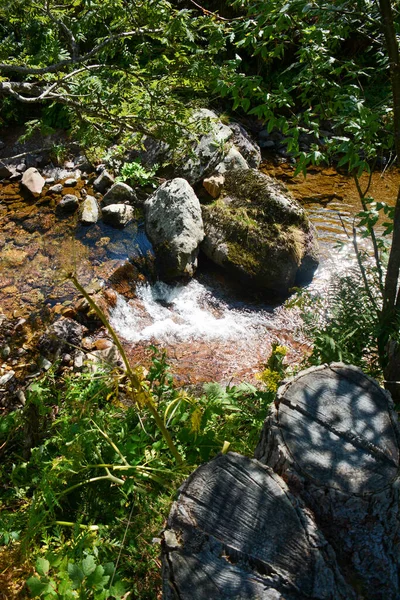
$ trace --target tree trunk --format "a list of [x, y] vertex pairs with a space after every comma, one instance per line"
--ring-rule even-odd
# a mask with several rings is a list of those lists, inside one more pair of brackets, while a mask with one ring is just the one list
[[338, 569], [333, 551], [318, 530], [312, 517], [298, 498], [292, 495], [283, 480], [258, 462], [232, 453], [220, 456], [196, 470], [181, 488], [178, 500], [173, 506], [168, 521], [168, 528], [164, 533], [163, 564], [163, 596], [165, 600], [305, 600], [309, 598], [324, 598], [350, 600], [355, 599], [354, 593], [344, 581]]
[[265, 423], [261, 439], [255, 454], [260, 461], [268, 465], [285, 480], [293, 493], [299, 494], [314, 514], [320, 529], [336, 551], [338, 562], [346, 579], [362, 598], [378, 600], [394, 600], [400, 598], [399, 575], [399, 557], [400, 543], [398, 533], [399, 505], [398, 480], [400, 431], [390, 396], [373, 380], [356, 368], [337, 363], [304, 371], [279, 389], [276, 401]]
[[254, 460], [235, 454], [221, 455], [195, 471], [183, 485], [170, 513], [163, 543], [163, 591], [165, 600], [342, 600], [396, 600], [400, 598], [399, 575], [399, 463], [400, 431], [390, 396], [373, 380], [354, 367], [334, 364], [304, 371], [280, 388], [275, 404], [268, 414]]
[[[400, 360], [400, 347], [397, 343], [397, 351], [393, 353], [393, 345], [390, 349], [392, 339], [398, 334], [399, 326], [400, 300], [399, 280], [400, 268], [400, 191], [399, 189], [395, 209], [392, 242], [385, 281], [382, 316], [381, 321], [381, 333], [379, 341], [380, 355], [383, 360], [383, 369], [385, 378], [389, 383], [388, 387], [394, 396], [394, 402], [400, 402], [400, 373], [396, 367]], [[393, 111], [395, 146], [397, 157], [397, 164], [400, 165], [400, 63], [399, 48], [395, 30], [393, 12], [390, 0], [379, 0], [379, 4], [390, 67], [391, 82], [393, 97]]]

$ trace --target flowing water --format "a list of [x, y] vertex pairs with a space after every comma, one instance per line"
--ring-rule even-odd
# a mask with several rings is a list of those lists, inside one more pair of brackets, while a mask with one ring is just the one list
[[[266, 360], [275, 341], [289, 346], [288, 361], [299, 362], [307, 349], [307, 341], [295, 330], [299, 323], [296, 313], [281, 306], [271, 306], [261, 297], [248, 294], [225, 276], [220, 270], [203, 261], [196, 277], [187, 285], [171, 286], [161, 282], [151, 285], [144, 281], [138, 284], [135, 297], [129, 300], [120, 295], [111, 314], [111, 322], [123, 340], [133, 362], [146, 362], [150, 354], [149, 345], [154, 344], [165, 347], [177, 378], [186, 383], [196, 383], [208, 380], [235, 381], [252, 378]], [[24, 199], [19, 195], [19, 183], [0, 186], [0, 290], [1, 308], [6, 315], [26, 316], [45, 304], [66, 307], [75, 294], [71, 285], [62, 281], [62, 272], [74, 267], [83, 284], [95, 290], [107, 285], [110, 275], [129, 257], [147, 252], [149, 246], [142, 229], [132, 224], [121, 232], [101, 224], [87, 228], [78, 224], [76, 216], [61, 220], [55, 217], [55, 200], [45, 195], [38, 202]], [[330, 169], [316, 169], [303, 180], [302, 175], [293, 179], [293, 168], [288, 165], [270, 162], [263, 165], [261, 170], [282, 180], [305, 207], [318, 231], [321, 251], [321, 263], [311, 286], [323, 290], [332, 272], [345, 271], [354, 263], [351, 239], [354, 216], [359, 210], [359, 202], [353, 180]], [[370, 192], [375, 198], [392, 204], [396, 198], [400, 177], [398, 171], [392, 170], [383, 177], [378, 173], [373, 174]], [[73, 193], [81, 194], [79, 185]], [[335, 247], [342, 241], [342, 249]]]

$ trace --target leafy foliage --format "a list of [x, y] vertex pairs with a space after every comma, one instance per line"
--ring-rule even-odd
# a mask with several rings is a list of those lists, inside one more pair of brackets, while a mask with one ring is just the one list
[[149, 185], [154, 188], [156, 185], [155, 175], [158, 169], [158, 165], [154, 164], [151, 168], [147, 169], [138, 161], [134, 161], [132, 162], [124, 163], [120, 170], [120, 174], [116, 180], [126, 182], [133, 186], [144, 186]]
[[[3, 455], [0, 469], [4, 507], [2, 513], [1, 544], [20, 543], [23, 551], [36, 559], [35, 572], [27, 582], [33, 596], [43, 598], [119, 598], [129, 589], [139, 598], [152, 599], [160, 576], [157, 560], [159, 548], [150, 541], [159, 534], [174, 491], [181, 480], [200, 463], [228, 447], [239, 452], [252, 453], [269, 403], [274, 395], [261, 393], [248, 384], [224, 388], [217, 384], [206, 384], [203, 394], [198, 395], [176, 388], [164, 351], [154, 347], [152, 364], [144, 380], [185, 463], [177, 466], [161, 433], [145, 405], [139, 410], [132, 402], [129, 389], [129, 379], [111, 371], [73, 375], [59, 382], [50, 373], [30, 386], [25, 408], [9, 417], [1, 424], [0, 445]], [[24, 447], [32, 406], [39, 412], [41, 424], [30, 453]]]

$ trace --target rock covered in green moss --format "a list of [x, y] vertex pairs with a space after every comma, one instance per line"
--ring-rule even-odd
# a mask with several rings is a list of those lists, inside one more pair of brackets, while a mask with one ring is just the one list
[[244, 282], [259, 290], [281, 294], [287, 294], [289, 289], [297, 284], [310, 280], [318, 265], [317, 246], [313, 231], [304, 210], [289, 194], [283, 186], [268, 176], [253, 169], [226, 172], [224, 189], [219, 199], [211, 204], [202, 207], [205, 235], [202, 248], [206, 255], [217, 264], [223, 267]]

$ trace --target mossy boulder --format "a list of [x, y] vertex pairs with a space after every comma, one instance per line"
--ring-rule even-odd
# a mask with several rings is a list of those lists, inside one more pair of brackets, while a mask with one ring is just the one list
[[317, 244], [313, 230], [303, 209], [289, 194], [285, 187], [270, 177], [253, 169], [232, 171], [226, 174], [224, 188], [220, 197], [213, 203], [202, 207], [205, 236], [202, 246], [203, 252], [215, 263], [225, 268], [240, 280], [256, 289], [281, 295], [286, 295], [291, 287], [309, 281], [318, 265]]

